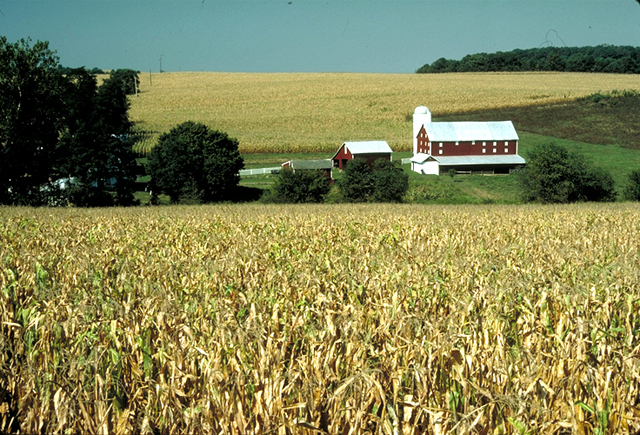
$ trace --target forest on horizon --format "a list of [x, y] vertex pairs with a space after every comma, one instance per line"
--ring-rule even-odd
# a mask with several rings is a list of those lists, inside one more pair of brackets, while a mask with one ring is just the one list
[[477, 72], [513, 72], [548, 71], [571, 72], [591, 72], [625, 74], [640, 74], [640, 47], [605, 45], [578, 47], [547, 47], [528, 49], [520, 49], [504, 52], [470, 54], [459, 60], [441, 58], [430, 64], [425, 64], [415, 71], [417, 73]]

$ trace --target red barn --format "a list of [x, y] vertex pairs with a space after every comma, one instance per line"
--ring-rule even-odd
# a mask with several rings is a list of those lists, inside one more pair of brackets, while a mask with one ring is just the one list
[[347, 161], [358, 158], [361, 159], [366, 159], [368, 164], [372, 166], [374, 161], [380, 159], [392, 160], [392, 151], [386, 141], [360, 141], [358, 142], [344, 142], [340, 148], [332, 158], [334, 168], [344, 169], [346, 165]]
[[427, 174], [440, 174], [453, 169], [464, 172], [473, 172], [508, 173], [514, 168], [525, 164], [525, 160], [518, 155], [518, 135], [511, 121], [489, 122], [431, 122], [431, 115], [426, 107], [421, 106], [414, 112], [414, 155], [411, 160], [412, 170]]

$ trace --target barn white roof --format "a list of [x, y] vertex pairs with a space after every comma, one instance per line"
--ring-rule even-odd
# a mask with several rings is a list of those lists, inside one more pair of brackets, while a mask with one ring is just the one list
[[422, 153], [417, 153], [409, 160], [412, 162], [421, 164], [428, 160], [436, 160], [441, 166], [462, 165], [476, 165], [515, 164], [524, 164], [526, 163], [525, 159], [518, 155], [475, 155], [471, 156], [467, 155], [463, 156], [434, 156]]
[[344, 146], [353, 154], [363, 154], [386, 153], [392, 153], [391, 149], [386, 141], [358, 141], [356, 142], [344, 142]]
[[418, 163], [424, 163], [426, 160], [434, 158], [431, 155], [423, 153], [416, 153], [410, 160], [411, 162]]
[[519, 138], [515, 129], [511, 121], [502, 121], [498, 122], [437, 122], [425, 123], [424, 126], [429, 138], [432, 142], [471, 141], [477, 141], [518, 140]]

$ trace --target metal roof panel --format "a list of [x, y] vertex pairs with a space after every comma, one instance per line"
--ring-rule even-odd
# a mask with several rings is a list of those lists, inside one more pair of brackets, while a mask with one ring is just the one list
[[435, 142], [470, 141], [513, 140], [518, 140], [519, 138], [515, 129], [511, 121], [501, 121], [497, 122], [437, 122], [425, 123], [424, 125], [430, 141]]
[[349, 151], [353, 154], [364, 154], [387, 153], [392, 153], [391, 149], [386, 141], [359, 141], [355, 142], [344, 142], [344, 144]]

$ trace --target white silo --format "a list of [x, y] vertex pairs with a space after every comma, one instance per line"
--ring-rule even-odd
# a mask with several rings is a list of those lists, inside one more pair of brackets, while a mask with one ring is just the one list
[[414, 155], [417, 154], [417, 136], [422, 126], [426, 123], [431, 123], [431, 114], [429, 110], [426, 106], [419, 106], [415, 108], [413, 116], [413, 151]]

